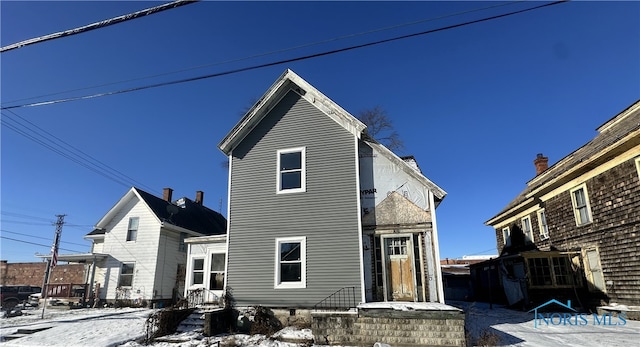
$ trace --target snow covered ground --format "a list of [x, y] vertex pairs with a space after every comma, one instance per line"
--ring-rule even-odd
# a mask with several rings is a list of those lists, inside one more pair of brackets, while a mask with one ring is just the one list
[[[27, 310], [23, 316], [7, 318], [0, 318], [0, 336], [10, 335], [20, 329], [28, 329], [49, 328], [18, 339], [0, 342], [0, 347], [19, 346], [137, 347], [142, 346], [136, 341], [144, 336], [144, 324], [148, 315], [154, 310], [148, 309], [107, 309], [47, 310], [42, 320], [40, 310]], [[487, 303], [453, 302], [452, 305], [464, 309], [467, 314], [467, 326], [470, 338], [474, 341], [481, 336], [499, 346], [597, 346], [630, 345], [632, 341], [640, 341], [640, 322], [627, 320], [625, 325], [609, 326], [602, 326], [590, 324], [580, 326], [572, 325], [534, 326], [533, 313], [510, 310], [495, 304], [491, 310]], [[189, 332], [169, 336], [171, 341], [157, 342], [151, 345], [155, 347], [201, 347], [216, 346], [218, 341], [224, 346], [248, 346], [271, 347], [301, 347], [302, 345], [274, 340], [262, 335], [250, 336], [241, 334], [215, 337], [207, 337], [195, 332]], [[280, 334], [287, 338], [308, 338], [312, 335], [309, 329], [298, 330], [286, 327]]]

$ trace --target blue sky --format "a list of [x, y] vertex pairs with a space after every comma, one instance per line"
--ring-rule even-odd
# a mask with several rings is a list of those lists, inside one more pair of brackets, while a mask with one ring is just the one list
[[[249, 106], [289, 67], [352, 114], [378, 105], [387, 110], [406, 147], [400, 155], [414, 155], [426, 176], [449, 193], [437, 211], [441, 258], [496, 253], [494, 231], [483, 224], [515, 197], [535, 174], [533, 159], [542, 152], [553, 164], [595, 136], [595, 129], [640, 97], [640, 2], [582, 2], [574, 1], [508, 17], [312, 59], [147, 90], [52, 105], [2, 110], [4, 124], [26, 124], [30, 130], [41, 129], [129, 177], [116, 182], [61, 156], [3, 125], [1, 129], [1, 258], [13, 262], [37, 261], [34, 253], [48, 253], [53, 238], [55, 214], [66, 214], [61, 246], [64, 253], [89, 251], [89, 243], [82, 238], [133, 184], [158, 196], [164, 187], [174, 188], [174, 198], [185, 196], [194, 199], [196, 190], [203, 190], [205, 206], [227, 213], [227, 170], [220, 164], [227, 159], [216, 146]], [[204, 1], [89, 32], [23, 47], [0, 54], [2, 107], [112, 91], [238, 69], [442, 27], [543, 4], [539, 2], [523, 2], [497, 7], [502, 2], [226, 2]], [[1, 46], [156, 6], [159, 2], [1, 2]], [[333, 39], [370, 31], [376, 32], [337, 40]], [[298, 49], [265, 55], [269, 53], [306, 45]], [[198, 66], [206, 67], [165, 75]]]

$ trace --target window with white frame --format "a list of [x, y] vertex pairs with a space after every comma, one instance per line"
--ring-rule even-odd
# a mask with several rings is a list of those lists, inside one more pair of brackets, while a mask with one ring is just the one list
[[299, 148], [295, 148], [282, 150], [277, 150], [277, 193], [287, 193], [302, 192], [306, 191], [306, 174], [305, 170], [306, 150], [303, 146]]
[[118, 287], [131, 287], [133, 282], [134, 271], [135, 265], [134, 263], [123, 263], [121, 267], [120, 275], [119, 276]]
[[292, 238], [277, 238], [275, 242], [276, 255], [275, 264], [275, 288], [306, 288], [306, 237], [294, 237]]
[[194, 258], [192, 261], [192, 268], [191, 285], [202, 285], [204, 282], [204, 258]]
[[549, 232], [547, 223], [546, 214], [544, 209], [542, 209], [537, 212], [538, 217], [538, 221], [540, 233], [540, 238], [541, 240], [545, 240], [549, 238]]
[[639, 179], [640, 179], [640, 157], [637, 157], [635, 160], [637, 170]]
[[529, 216], [527, 216], [521, 219], [522, 231], [524, 235], [525, 239], [526, 242], [533, 243], [534, 241], [533, 228], [532, 230], [531, 220]]
[[210, 272], [209, 285], [209, 290], [220, 290], [224, 289], [224, 283], [225, 271], [224, 273], [225, 265], [225, 253], [212, 253], [211, 256]]
[[139, 222], [139, 217], [130, 217], [129, 219], [127, 232], [127, 236], [126, 241], [136, 241]]
[[511, 235], [509, 227], [508, 226], [503, 228], [502, 229], [502, 230], [504, 246], [510, 246], [511, 244]]
[[589, 204], [589, 200], [587, 192], [586, 186], [587, 185], [583, 184], [570, 190], [576, 224], [578, 226], [586, 224], [592, 222], [591, 212]]

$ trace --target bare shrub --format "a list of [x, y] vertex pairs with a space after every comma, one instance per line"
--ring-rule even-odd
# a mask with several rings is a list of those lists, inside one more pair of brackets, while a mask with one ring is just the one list
[[270, 337], [275, 333], [283, 328], [282, 324], [274, 315], [272, 311], [265, 307], [257, 306], [255, 314], [253, 323], [251, 324], [250, 335], [260, 334], [265, 335]]

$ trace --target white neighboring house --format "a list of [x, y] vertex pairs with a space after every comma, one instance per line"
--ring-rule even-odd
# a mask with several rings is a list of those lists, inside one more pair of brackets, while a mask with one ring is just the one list
[[226, 234], [226, 220], [221, 214], [202, 205], [203, 192], [197, 191], [195, 202], [185, 197], [172, 202], [172, 189], [165, 188], [161, 199], [137, 188], [133, 187], [100, 220], [93, 231], [84, 237], [93, 241], [91, 253], [107, 256], [96, 261], [96, 266], [94, 279], [99, 288], [99, 299], [109, 302], [119, 299], [139, 300], [164, 305], [178, 300], [184, 291], [187, 256], [187, 249], [185, 241], [186, 237]]

